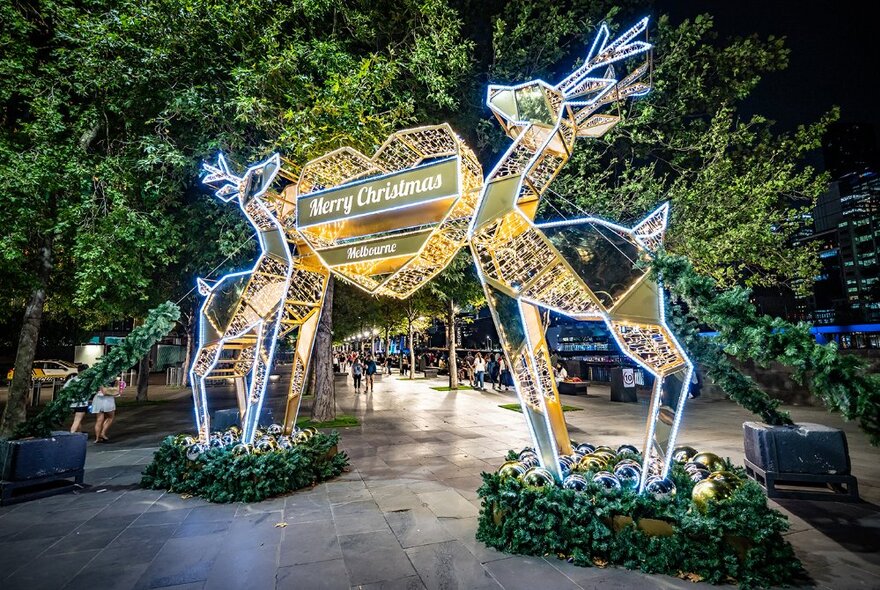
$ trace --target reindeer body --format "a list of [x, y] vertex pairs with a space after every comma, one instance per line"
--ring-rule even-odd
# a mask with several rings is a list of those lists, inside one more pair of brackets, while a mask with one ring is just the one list
[[208, 378], [232, 378], [235, 384], [238, 404], [243, 426], [243, 439], [251, 443], [261, 409], [294, 265], [284, 230], [263, 197], [281, 167], [277, 156], [249, 169], [242, 178], [232, 175], [221, 155], [218, 167], [209, 169], [208, 183], [224, 182], [217, 192], [218, 198], [228, 201], [234, 198], [257, 233], [260, 252], [251, 270], [227, 275], [212, 285], [199, 279], [199, 290], [206, 298], [200, 311], [199, 341], [191, 371], [196, 419], [201, 440], [205, 443], [211, 429], [205, 386]]
[[[620, 117], [599, 112], [604, 107], [647, 92], [650, 86], [641, 81], [649, 71], [647, 62], [618, 82], [611, 64], [649, 50], [649, 44], [634, 40], [647, 24], [646, 19], [609, 44], [609, 32], [603, 25], [584, 65], [555, 87], [539, 80], [515, 86], [490, 86], [487, 103], [513, 142], [486, 180], [471, 231], [471, 246], [533, 440], [543, 466], [560, 479], [564, 476], [557, 457], [572, 452], [550, 361], [540, 309], [549, 309], [579, 320], [603, 320], [622, 350], [656, 378], [645, 436], [643, 472], [647, 474], [653, 452], [665, 456], [672, 449], [692, 364], [663, 322], [663, 290], [635, 265], [661, 244], [669, 207], [663, 206], [631, 230], [598, 218], [542, 224], [534, 223], [539, 201], [553, 179], [569, 159], [578, 137], [600, 137], [616, 125]], [[672, 396], [662, 397], [664, 382], [674, 382]], [[600, 68], [607, 68], [600, 78], [590, 75]], [[671, 428], [667, 436], [658, 436], [665, 425]], [[668, 473], [668, 462], [664, 460], [661, 477]]]

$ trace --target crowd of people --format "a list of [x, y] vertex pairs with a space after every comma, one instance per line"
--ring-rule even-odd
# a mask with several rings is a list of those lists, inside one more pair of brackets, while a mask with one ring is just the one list
[[[411, 371], [423, 372], [427, 367], [437, 369], [439, 375], [448, 375], [449, 367], [448, 354], [425, 352], [416, 356], [416, 367], [411, 367], [409, 354], [391, 355], [350, 352], [338, 352], [334, 358], [334, 370], [338, 373], [345, 373], [351, 376], [356, 393], [360, 393], [362, 384], [365, 393], [373, 391], [374, 374], [390, 374], [392, 367], [399, 368], [401, 376], [408, 376]], [[494, 391], [507, 391], [513, 387], [513, 380], [505, 358], [499, 353], [466, 352], [457, 356], [456, 368], [459, 382], [470, 384], [474, 389], [485, 390], [489, 383]]]

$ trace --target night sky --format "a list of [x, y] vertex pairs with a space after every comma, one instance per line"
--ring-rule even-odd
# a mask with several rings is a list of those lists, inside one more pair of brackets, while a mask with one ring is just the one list
[[[875, 137], [880, 127], [877, 90], [880, 61], [877, 46], [880, 42], [879, 7], [873, 2], [803, 0], [799, 2], [788, 0], [657, 0], [655, 12], [669, 14], [675, 23], [703, 12], [715, 16], [715, 27], [723, 35], [746, 36], [755, 32], [764, 37], [771, 35], [784, 36], [791, 51], [789, 69], [765, 77], [744, 106], [746, 113], [760, 113], [777, 122], [780, 129], [792, 129], [800, 124], [816, 120], [834, 105], [841, 106], [841, 122], [873, 124]], [[862, 7], [874, 4], [875, 8], [867, 9]]]

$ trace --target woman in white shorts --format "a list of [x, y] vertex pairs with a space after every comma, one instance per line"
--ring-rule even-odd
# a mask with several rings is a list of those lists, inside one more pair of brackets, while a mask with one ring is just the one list
[[102, 385], [99, 389], [92, 402], [92, 413], [96, 415], [95, 433], [96, 437], [95, 443], [99, 443], [108, 441], [107, 432], [114, 419], [116, 407], [115, 399], [116, 395], [106, 392]]

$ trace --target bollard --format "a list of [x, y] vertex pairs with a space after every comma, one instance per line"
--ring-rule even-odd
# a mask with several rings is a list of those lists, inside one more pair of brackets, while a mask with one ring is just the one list
[[42, 387], [43, 384], [41, 380], [35, 379], [32, 382], [32, 399], [31, 403], [32, 407], [37, 407], [39, 406]]

